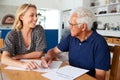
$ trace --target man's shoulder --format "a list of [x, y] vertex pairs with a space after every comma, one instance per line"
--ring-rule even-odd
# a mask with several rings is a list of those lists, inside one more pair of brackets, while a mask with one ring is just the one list
[[72, 39], [75, 38], [70, 35], [72, 34], [68, 34], [68, 35], [63, 38], [66, 39]]
[[92, 33], [94, 34], [96, 38], [104, 39], [104, 37], [100, 34], [95, 31]]
[[76, 37], [71, 36], [71, 34], [69, 34], [61, 40], [64, 40], [62, 41], [66, 40], [66, 41], [71, 43], [72, 42], [76, 41], [77, 40]]
[[106, 40], [105, 40], [104, 36], [100, 35], [99, 33], [95, 32], [95, 36], [94, 39], [96, 43], [101, 44], [101, 45], [106, 44]]

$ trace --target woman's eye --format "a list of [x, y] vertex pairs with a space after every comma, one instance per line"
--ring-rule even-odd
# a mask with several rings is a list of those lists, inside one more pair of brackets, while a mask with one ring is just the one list
[[30, 15], [32, 17], [35, 15]]

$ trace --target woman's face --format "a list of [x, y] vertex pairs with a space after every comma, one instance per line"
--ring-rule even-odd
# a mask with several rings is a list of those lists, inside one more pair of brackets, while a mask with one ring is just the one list
[[21, 19], [23, 23], [23, 27], [35, 28], [38, 17], [37, 19], [37, 12], [35, 8], [33, 7], [29, 7], [28, 10], [24, 13], [25, 14], [21, 16]]

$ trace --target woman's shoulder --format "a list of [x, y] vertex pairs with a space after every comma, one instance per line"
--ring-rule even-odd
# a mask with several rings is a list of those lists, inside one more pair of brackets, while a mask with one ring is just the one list
[[8, 34], [13, 35], [18, 32], [14, 30], [12, 30], [8, 32]]
[[42, 26], [40, 25], [36, 25], [35, 31], [36, 30], [44, 30]]
[[6, 37], [10, 37], [13, 36], [13, 37], [17, 35], [17, 31], [13, 30], [12, 30], [8, 32], [6, 36]]
[[44, 30], [42, 26], [40, 25], [35, 25], [37, 26], [33, 29], [33, 33], [36, 34], [40, 34], [44, 33]]

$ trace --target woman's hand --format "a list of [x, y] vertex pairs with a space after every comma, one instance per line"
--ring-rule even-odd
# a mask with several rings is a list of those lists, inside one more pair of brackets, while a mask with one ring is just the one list
[[28, 62], [22, 62], [22, 67], [28, 70], [39, 69], [40, 67], [36, 62], [32, 61]]

